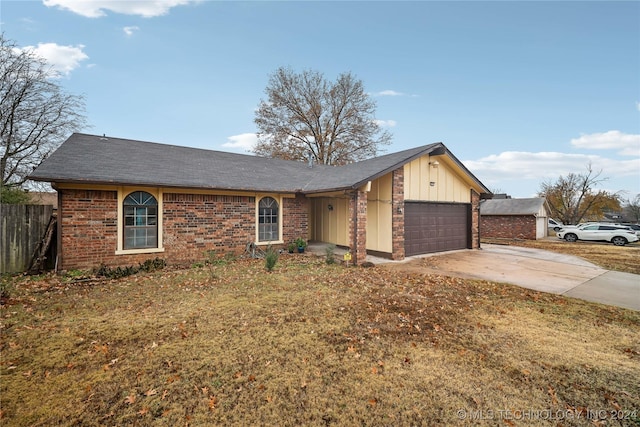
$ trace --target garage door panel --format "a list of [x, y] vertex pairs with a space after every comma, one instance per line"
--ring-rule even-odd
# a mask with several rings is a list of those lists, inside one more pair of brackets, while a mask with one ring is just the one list
[[468, 248], [470, 223], [469, 218], [469, 205], [456, 203], [405, 202], [405, 252], [407, 256], [451, 250]]

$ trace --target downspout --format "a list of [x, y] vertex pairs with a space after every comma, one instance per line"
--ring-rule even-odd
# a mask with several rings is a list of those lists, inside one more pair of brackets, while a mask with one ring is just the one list
[[57, 274], [59, 272], [59, 268], [63, 257], [62, 246], [62, 192], [56, 187], [55, 183], [51, 183], [52, 188], [57, 191], [57, 209], [56, 216], [57, 214], [56, 223], [56, 258], [54, 264], [54, 270]]

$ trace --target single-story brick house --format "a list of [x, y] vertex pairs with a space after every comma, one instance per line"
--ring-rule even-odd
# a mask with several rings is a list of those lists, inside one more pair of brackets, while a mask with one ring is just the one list
[[284, 247], [298, 237], [350, 248], [354, 261], [361, 263], [369, 252], [397, 260], [409, 255], [466, 248], [479, 248], [479, 203], [482, 196], [491, 192], [440, 142], [337, 167], [146, 142], [75, 133], [33, 172], [30, 179], [51, 182], [59, 196], [58, 263], [60, 269], [92, 268], [101, 265], [131, 265], [157, 255], [174, 264], [189, 264], [206, 256], [206, 251], [242, 252], [248, 243]]
[[481, 237], [514, 238], [534, 240], [543, 238], [547, 236], [549, 209], [545, 198], [497, 198], [481, 201], [480, 207], [481, 221]]

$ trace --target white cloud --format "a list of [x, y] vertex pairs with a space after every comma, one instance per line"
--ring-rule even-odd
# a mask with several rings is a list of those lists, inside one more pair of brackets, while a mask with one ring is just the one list
[[381, 127], [395, 127], [397, 124], [398, 123], [394, 120], [375, 120], [376, 123]]
[[254, 133], [244, 133], [242, 134], [236, 135], [228, 137], [228, 142], [222, 144], [223, 147], [235, 149], [239, 149], [243, 151], [251, 151], [257, 142], [257, 135]]
[[399, 92], [392, 90], [384, 90], [374, 94], [374, 95], [379, 96], [404, 96], [405, 94], [401, 92]]
[[75, 69], [79, 67], [81, 62], [89, 58], [83, 51], [84, 45], [69, 46], [60, 45], [53, 43], [39, 43], [37, 47], [31, 46], [26, 46], [21, 50], [29, 50], [35, 53], [36, 55], [45, 59], [48, 64], [52, 66], [53, 70], [57, 75], [54, 77], [67, 76]]
[[131, 36], [135, 33], [133, 32], [139, 31], [140, 28], [137, 26], [127, 26], [122, 28], [126, 36], [130, 37]]
[[572, 145], [579, 148], [589, 149], [612, 150], [616, 150], [619, 155], [640, 157], [640, 134], [626, 134], [616, 130], [612, 130], [604, 133], [583, 134], [579, 138], [575, 138], [570, 141]]
[[95, 18], [105, 16], [107, 11], [121, 14], [132, 15], [137, 15], [148, 18], [164, 15], [173, 7], [199, 2], [203, 0], [132, 0], [130, 1], [118, 0], [43, 0], [43, 4], [48, 7], [58, 7], [86, 17]]
[[556, 152], [523, 152], [509, 151], [491, 155], [475, 160], [466, 160], [462, 162], [486, 185], [490, 188], [501, 188], [508, 187], [507, 192], [518, 197], [533, 197], [532, 191], [526, 191], [525, 195], [519, 194], [520, 188], [528, 188], [539, 189], [540, 184], [546, 181], [554, 181], [561, 176], [565, 176], [570, 173], [585, 174], [590, 163], [594, 172], [602, 171], [600, 176], [611, 180], [610, 184], [620, 185], [617, 190], [637, 187], [640, 180], [640, 158], [621, 161], [595, 155], [577, 154], [571, 154]]

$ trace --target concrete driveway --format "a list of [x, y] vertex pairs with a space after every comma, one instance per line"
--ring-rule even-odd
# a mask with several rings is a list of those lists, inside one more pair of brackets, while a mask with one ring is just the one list
[[407, 270], [508, 283], [539, 291], [553, 293], [581, 299], [640, 311], [640, 275], [609, 271], [577, 257], [536, 249], [499, 245], [483, 244], [481, 250], [467, 250], [411, 257], [401, 262], [395, 262], [378, 258], [369, 258], [372, 263], [395, 269]]

